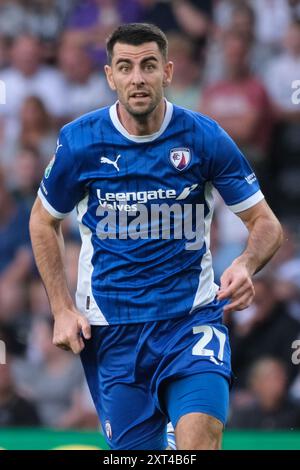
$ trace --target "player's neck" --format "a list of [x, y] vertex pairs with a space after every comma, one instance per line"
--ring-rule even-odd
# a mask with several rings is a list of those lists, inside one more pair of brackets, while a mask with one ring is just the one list
[[128, 133], [135, 136], [141, 136], [154, 134], [154, 133], [159, 131], [163, 122], [165, 114], [166, 108], [166, 104], [164, 99], [162, 99], [158, 106], [154, 109], [152, 113], [148, 115], [139, 117], [131, 115], [119, 101], [117, 109], [119, 119], [121, 123]]

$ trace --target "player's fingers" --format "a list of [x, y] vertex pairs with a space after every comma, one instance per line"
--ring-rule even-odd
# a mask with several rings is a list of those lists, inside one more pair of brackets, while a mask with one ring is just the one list
[[237, 300], [243, 296], [247, 294], [249, 294], [249, 296], [253, 296], [254, 294], [254, 288], [252, 284], [244, 283], [240, 288], [235, 291], [231, 297], [232, 302], [233, 301]]
[[61, 349], [66, 350], [70, 350], [70, 348], [68, 340], [66, 336], [58, 335], [54, 335], [53, 338], [53, 342], [52, 340], [53, 345]]
[[253, 295], [252, 295], [247, 292], [247, 293], [242, 296], [236, 300], [224, 306], [224, 313], [227, 313], [239, 310], [242, 310], [248, 307], [251, 303], [253, 299]]
[[238, 284], [237, 279], [233, 274], [232, 272], [227, 271], [226, 273], [226, 270], [222, 276], [221, 275], [220, 282], [220, 288], [218, 294], [218, 300], [222, 300], [231, 296], [233, 291], [237, 288]]
[[232, 282], [234, 278], [233, 277], [232, 273], [228, 271], [225, 271], [222, 275], [220, 279], [220, 290], [224, 290], [228, 288]]
[[54, 345], [59, 348], [63, 350], [68, 351], [70, 350], [70, 348], [67, 344], [63, 343], [57, 343], [53, 342]]
[[75, 336], [77, 337], [72, 338], [71, 342], [70, 340], [70, 345], [71, 349], [74, 354], [78, 354], [83, 350], [85, 346], [82, 338], [78, 335]]
[[84, 338], [86, 339], [90, 339], [91, 337], [91, 327], [88, 321], [85, 317], [82, 317], [79, 322], [81, 331]]
[[237, 292], [242, 291], [252, 290], [254, 291], [252, 282], [250, 278], [242, 276], [239, 276], [235, 278], [227, 288], [222, 288], [222, 285], [217, 295], [219, 301], [227, 298], [231, 298], [236, 295]]
[[219, 300], [223, 300], [227, 298], [231, 298], [235, 292], [236, 291], [241, 287], [241, 281], [236, 279], [237, 280], [232, 281], [232, 282], [229, 286], [225, 288], [221, 286], [219, 291], [217, 295], [218, 299]]

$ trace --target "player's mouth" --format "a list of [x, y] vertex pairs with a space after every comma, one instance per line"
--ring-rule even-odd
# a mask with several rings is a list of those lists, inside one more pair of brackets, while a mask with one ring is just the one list
[[143, 99], [149, 97], [149, 94], [145, 92], [133, 92], [135, 93], [131, 93], [130, 98], [137, 99]]

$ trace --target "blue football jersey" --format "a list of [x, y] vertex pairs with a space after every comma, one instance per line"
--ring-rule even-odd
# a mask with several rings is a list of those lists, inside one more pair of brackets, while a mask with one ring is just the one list
[[79, 264], [78, 285], [76, 297], [77, 307], [94, 325], [121, 324], [169, 319], [187, 315], [214, 300], [218, 286], [214, 283], [209, 240], [213, 209], [213, 186], [217, 189], [228, 206], [236, 213], [248, 209], [263, 199], [258, 182], [250, 166], [233, 141], [216, 122], [200, 114], [166, 103], [166, 112], [160, 131], [148, 136], [133, 136], [128, 133], [118, 118], [117, 104], [89, 113], [63, 127], [60, 133], [55, 155], [47, 167], [38, 193], [44, 206], [55, 218], [63, 219], [76, 205], [82, 242]]

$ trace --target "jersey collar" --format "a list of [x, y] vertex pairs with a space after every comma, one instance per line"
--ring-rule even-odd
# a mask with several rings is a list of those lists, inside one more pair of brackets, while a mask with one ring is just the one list
[[140, 143], [145, 142], [150, 142], [158, 138], [165, 131], [169, 124], [171, 120], [173, 112], [173, 105], [165, 99], [166, 105], [166, 110], [163, 122], [159, 130], [151, 135], [137, 136], [129, 134], [120, 121], [118, 116], [117, 109], [118, 101], [111, 106], [109, 110], [110, 117], [112, 122], [114, 126], [123, 136], [132, 141]]

